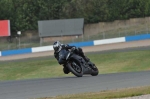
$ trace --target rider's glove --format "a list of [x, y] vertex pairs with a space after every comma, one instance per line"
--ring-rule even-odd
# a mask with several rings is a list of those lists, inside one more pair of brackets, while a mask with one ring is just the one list
[[76, 49], [76, 47], [72, 47], [71, 50], [73, 53]]

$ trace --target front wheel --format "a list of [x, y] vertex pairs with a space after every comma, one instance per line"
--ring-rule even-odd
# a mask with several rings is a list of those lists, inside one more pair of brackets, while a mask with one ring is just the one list
[[69, 62], [67, 65], [67, 66], [71, 73], [72, 72], [75, 76], [79, 77], [82, 77], [83, 75], [83, 69], [81, 65], [80, 66], [80, 62], [76, 61], [71, 61], [73, 62]]
[[93, 76], [97, 76], [99, 74], [99, 70], [98, 69], [95, 65], [96, 64], [92, 64], [94, 65], [94, 68], [92, 68], [92, 71], [91, 75]]

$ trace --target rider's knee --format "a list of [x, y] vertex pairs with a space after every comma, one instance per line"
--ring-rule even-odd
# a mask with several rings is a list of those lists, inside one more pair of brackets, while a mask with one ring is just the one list
[[59, 59], [58, 62], [60, 65], [64, 63], [65, 62], [61, 59]]
[[80, 52], [83, 52], [82, 48], [78, 48], [79, 53]]

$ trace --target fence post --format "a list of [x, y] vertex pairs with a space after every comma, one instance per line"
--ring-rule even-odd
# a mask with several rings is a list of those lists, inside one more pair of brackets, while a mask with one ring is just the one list
[[61, 33], [61, 37], [62, 43], [64, 43], [63, 39], [63, 35]]
[[127, 33], [127, 27], [125, 30], [125, 35], [128, 36]]
[[84, 35], [82, 33], [82, 41], [84, 41]]
[[88, 36], [88, 42], [90, 39], [89, 34]]
[[119, 38], [121, 35], [119, 30], [119, 32]]
[[148, 24], [146, 24], [147, 32], [148, 35], [149, 33], [149, 31]]
[[105, 39], [105, 32], [103, 32], [103, 39]]
[[149, 34], [148, 31], [149, 33], [148, 25], [147, 21], [146, 23], [146, 28], [147, 34]]
[[19, 39], [19, 43], [18, 41], [19, 45], [19, 50], [20, 48], [21, 43], [20, 45], [21, 42], [20, 40], [21, 32], [21, 31], [19, 31], [17, 32]]
[[15, 41], [16, 39], [16, 50], [17, 48], [17, 44], [18, 38], [17, 35]]
[[72, 35], [72, 43], [74, 43], [74, 37]]
[[64, 43], [63, 38], [63, 31], [61, 29], [61, 37], [62, 43]]
[[21, 47], [20, 48], [21, 44], [20, 43], [21, 43], [20, 38], [20, 34], [19, 36], [19, 50]]
[[10, 45], [8, 43], [8, 48], [6, 49], [10, 50]]
[[40, 46], [42, 46], [43, 42], [43, 38], [41, 36], [40, 38]]

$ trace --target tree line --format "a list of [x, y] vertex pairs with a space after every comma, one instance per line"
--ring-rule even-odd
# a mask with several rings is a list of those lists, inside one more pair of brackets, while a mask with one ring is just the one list
[[40, 20], [50, 20], [59, 19], [78, 18], [84, 18], [85, 20], [85, 24], [88, 23], [107, 22], [117, 20], [125, 20], [131, 18], [136, 18], [150, 16], [150, 0], [0, 0], [0, 20], [9, 19], [11, 23], [11, 29], [12, 33], [18, 31], [18, 30], [22, 31], [31, 30], [36, 30], [38, 29], [38, 25], [37, 21]]

